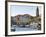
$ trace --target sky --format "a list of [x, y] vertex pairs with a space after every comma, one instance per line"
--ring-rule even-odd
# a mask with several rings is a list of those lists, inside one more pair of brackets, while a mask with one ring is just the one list
[[15, 16], [21, 14], [21, 15], [26, 14], [33, 15], [31, 16], [36, 16], [36, 12], [37, 6], [32, 6], [20, 5], [11, 5], [10, 9], [11, 13], [11, 16]]

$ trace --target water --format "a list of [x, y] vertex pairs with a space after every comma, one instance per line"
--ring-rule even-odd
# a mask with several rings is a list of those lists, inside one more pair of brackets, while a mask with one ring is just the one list
[[31, 25], [27, 27], [19, 27], [14, 25], [13, 27], [12, 25], [13, 31], [34, 31], [38, 30], [37, 27], [38, 26], [32, 25]]
[[36, 30], [38, 29], [30, 28], [16, 28], [16, 31], [31, 31]]

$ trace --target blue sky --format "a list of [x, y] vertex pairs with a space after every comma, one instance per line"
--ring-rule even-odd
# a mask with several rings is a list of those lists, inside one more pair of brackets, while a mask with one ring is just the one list
[[15, 16], [19, 14], [23, 15], [24, 14], [28, 14], [34, 16], [36, 16], [36, 12], [37, 6], [28, 6], [24, 5], [26, 6], [22, 5], [11, 5], [10, 9], [11, 11], [11, 16]]

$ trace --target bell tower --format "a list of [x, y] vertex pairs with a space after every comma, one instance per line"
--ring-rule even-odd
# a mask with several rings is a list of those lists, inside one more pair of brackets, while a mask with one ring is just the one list
[[39, 8], [37, 6], [36, 12], [36, 16], [39, 16]]

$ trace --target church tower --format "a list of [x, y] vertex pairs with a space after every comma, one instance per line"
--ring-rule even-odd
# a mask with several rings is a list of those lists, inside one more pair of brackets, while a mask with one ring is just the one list
[[36, 16], [39, 16], [39, 8], [37, 6], [36, 12]]

